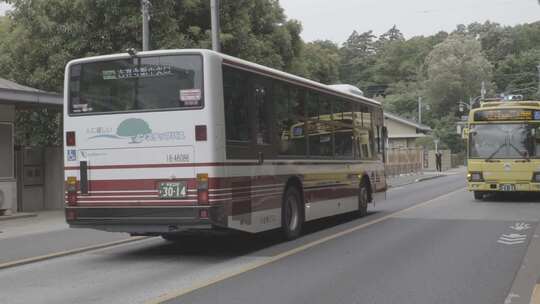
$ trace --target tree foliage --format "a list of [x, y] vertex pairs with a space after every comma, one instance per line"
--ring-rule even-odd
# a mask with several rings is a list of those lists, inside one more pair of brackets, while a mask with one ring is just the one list
[[[141, 44], [141, 17], [139, 1], [107, 0], [52, 0], [46, 1], [10, 0], [14, 8], [10, 15], [10, 24], [8, 34], [3, 36], [0, 46], [0, 73], [6, 77], [27, 85], [51, 91], [61, 91], [65, 64], [71, 59], [89, 56], [122, 52], [129, 48], [139, 49]], [[299, 56], [302, 48], [302, 41], [300, 37], [301, 27], [297, 21], [287, 20], [277, 0], [223, 0], [221, 10], [223, 51], [228, 54], [269, 66], [288, 71], [294, 70], [295, 58]], [[151, 24], [151, 46], [155, 49], [184, 48], [207, 48], [211, 47], [210, 28], [209, 1], [197, 0], [176, 1], [172, 0], [153, 1]]]
[[481, 44], [475, 39], [460, 35], [453, 35], [435, 47], [426, 58], [426, 67], [427, 77], [425, 85], [426, 89], [425, 93], [432, 106], [434, 113], [438, 113], [438, 117], [446, 116], [450, 113], [455, 112], [459, 102], [468, 102], [470, 98], [473, 98], [479, 95], [479, 86], [482, 81], [489, 82], [492, 76], [492, 65], [484, 56], [482, 52]]
[[[287, 20], [278, 0], [221, 0], [221, 49], [225, 53], [325, 83], [346, 83], [356, 85], [370, 97], [380, 99], [388, 111], [413, 119], [418, 116], [417, 98], [423, 97], [424, 102], [432, 105], [431, 110], [423, 113], [423, 122], [432, 126], [447, 145], [459, 147], [452, 125], [460, 114], [456, 109], [459, 101], [466, 102], [480, 93], [481, 82], [486, 81], [491, 93], [520, 93], [529, 98], [537, 98], [538, 76], [536, 67], [540, 60], [540, 22], [510, 27], [491, 22], [458, 25], [452, 33], [440, 32], [430, 36], [420, 36], [406, 39], [396, 25], [378, 37], [371, 31], [354, 31], [341, 46], [331, 41], [317, 41], [306, 43], [299, 37], [303, 27], [297, 20]], [[0, 76], [26, 85], [49, 91], [62, 92], [64, 66], [70, 59], [89, 56], [122, 52], [131, 47], [138, 49], [141, 44], [141, 17], [139, 1], [108, 0], [8, 0], [14, 9], [8, 16], [0, 19]], [[151, 49], [188, 48], [211, 48], [209, 1], [205, 0], [163, 0], [152, 2], [151, 31]], [[60, 120], [47, 113], [32, 114], [23, 111], [18, 117], [19, 125], [39, 123], [44, 119], [52, 124], [33, 134], [19, 134], [20, 142], [55, 142], [48, 136]]]
[[339, 49], [337, 45], [331, 41], [325, 40], [327, 41], [318, 41], [307, 43], [304, 47], [302, 58], [305, 65], [306, 71], [305, 73], [308, 78], [322, 83], [329, 84], [339, 83], [339, 68], [340, 58]]

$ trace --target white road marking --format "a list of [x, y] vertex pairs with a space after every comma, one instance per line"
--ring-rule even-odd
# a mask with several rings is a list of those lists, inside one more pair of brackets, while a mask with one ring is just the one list
[[527, 235], [516, 234], [512, 234], [506, 235], [507, 234], [502, 234], [500, 238], [499, 238], [497, 242], [503, 244], [509, 245], [520, 244], [525, 242], [527, 238]]
[[512, 303], [512, 299], [515, 298], [520, 298], [520, 296], [518, 294], [510, 293], [505, 300], [504, 304], [510, 304]]
[[529, 224], [521, 222], [519, 222], [515, 224], [514, 225], [509, 227], [510, 228], [517, 231], [524, 231], [529, 229], [532, 227]]

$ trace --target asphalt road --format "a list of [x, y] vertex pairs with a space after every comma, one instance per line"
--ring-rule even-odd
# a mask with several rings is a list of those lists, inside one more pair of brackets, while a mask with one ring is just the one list
[[[473, 202], [471, 194], [464, 190], [464, 175], [455, 175], [393, 189], [389, 192], [387, 201], [376, 205], [367, 217], [358, 218], [348, 215], [315, 222], [308, 225], [306, 235], [296, 241], [281, 243], [271, 234], [260, 236], [203, 236], [187, 237], [179, 243], [170, 243], [156, 238], [0, 270], [0, 303], [155, 303], [163, 301], [169, 303], [425, 303], [506, 303], [527, 303], [537, 278], [532, 278], [530, 273], [540, 275], [540, 268], [534, 260], [540, 260], [537, 225], [540, 218], [540, 203], [533, 203], [537, 198], [491, 198], [485, 202]], [[516, 278], [522, 278], [522, 286], [516, 286]], [[512, 290], [520, 290], [521, 294], [513, 294]]]

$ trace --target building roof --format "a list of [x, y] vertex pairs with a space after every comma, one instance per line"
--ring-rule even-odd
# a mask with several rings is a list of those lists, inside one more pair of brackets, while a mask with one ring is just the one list
[[399, 116], [391, 113], [386, 112], [384, 113], [385, 119], [391, 119], [402, 123], [410, 126], [414, 127], [420, 131], [425, 132], [430, 132], [432, 131], [431, 127], [422, 124], [418, 124], [418, 123], [408, 119]]
[[63, 99], [61, 94], [50, 92], [48, 92], [25, 86], [3, 78], [0, 78], [0, 104], [14, 104], [18, 106], [46, 106], [61, 107], [63, 104]]

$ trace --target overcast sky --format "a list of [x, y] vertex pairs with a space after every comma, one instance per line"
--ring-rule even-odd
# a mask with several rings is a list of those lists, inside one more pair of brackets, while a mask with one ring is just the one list
[[[395, 24], [404, 34], [408, 38], [418, 35], [430, 35], [442, 30], [449, 31], [454, 30], [457, 24], [468, 24], [476, 21], [483, 22], [488, 20], [507, 25], [513, 25], [521, 23], [528, 23], [540, 20], [540, 7], [537, 0], [395, 0], [279, 0], [289, 18], [293, 18], [302, 22], [304, 30], [302, 36], [307, 42], [319, 39], [328, 39], [340, 43], [346, 40], [353, 30], [361, 32], [372, 30], [377, 34], [385, 32]], [[8, 6], [0, 1], [0, 15], [3, 15]]]
[[454, 30], [457, 24], [468, 24], [476, 21], [481, 22], [488, 20], [507, 25], [513, 25], [521, 23], [528, 23], [540, 20], [540, 6], [537, 0], [395, 0], [279, 0], [289, 18], [300, 20], [303, 25], [303, 40], [310, 41], [321, 39], [328, 39], [340, 43], [346, 40], [353, 30], [360, 32], [372, 30], [377, 34], [384, 33], [395, 24], [407, 38], [418, 35], [430, 35], [442, 30], [449, 31]]

